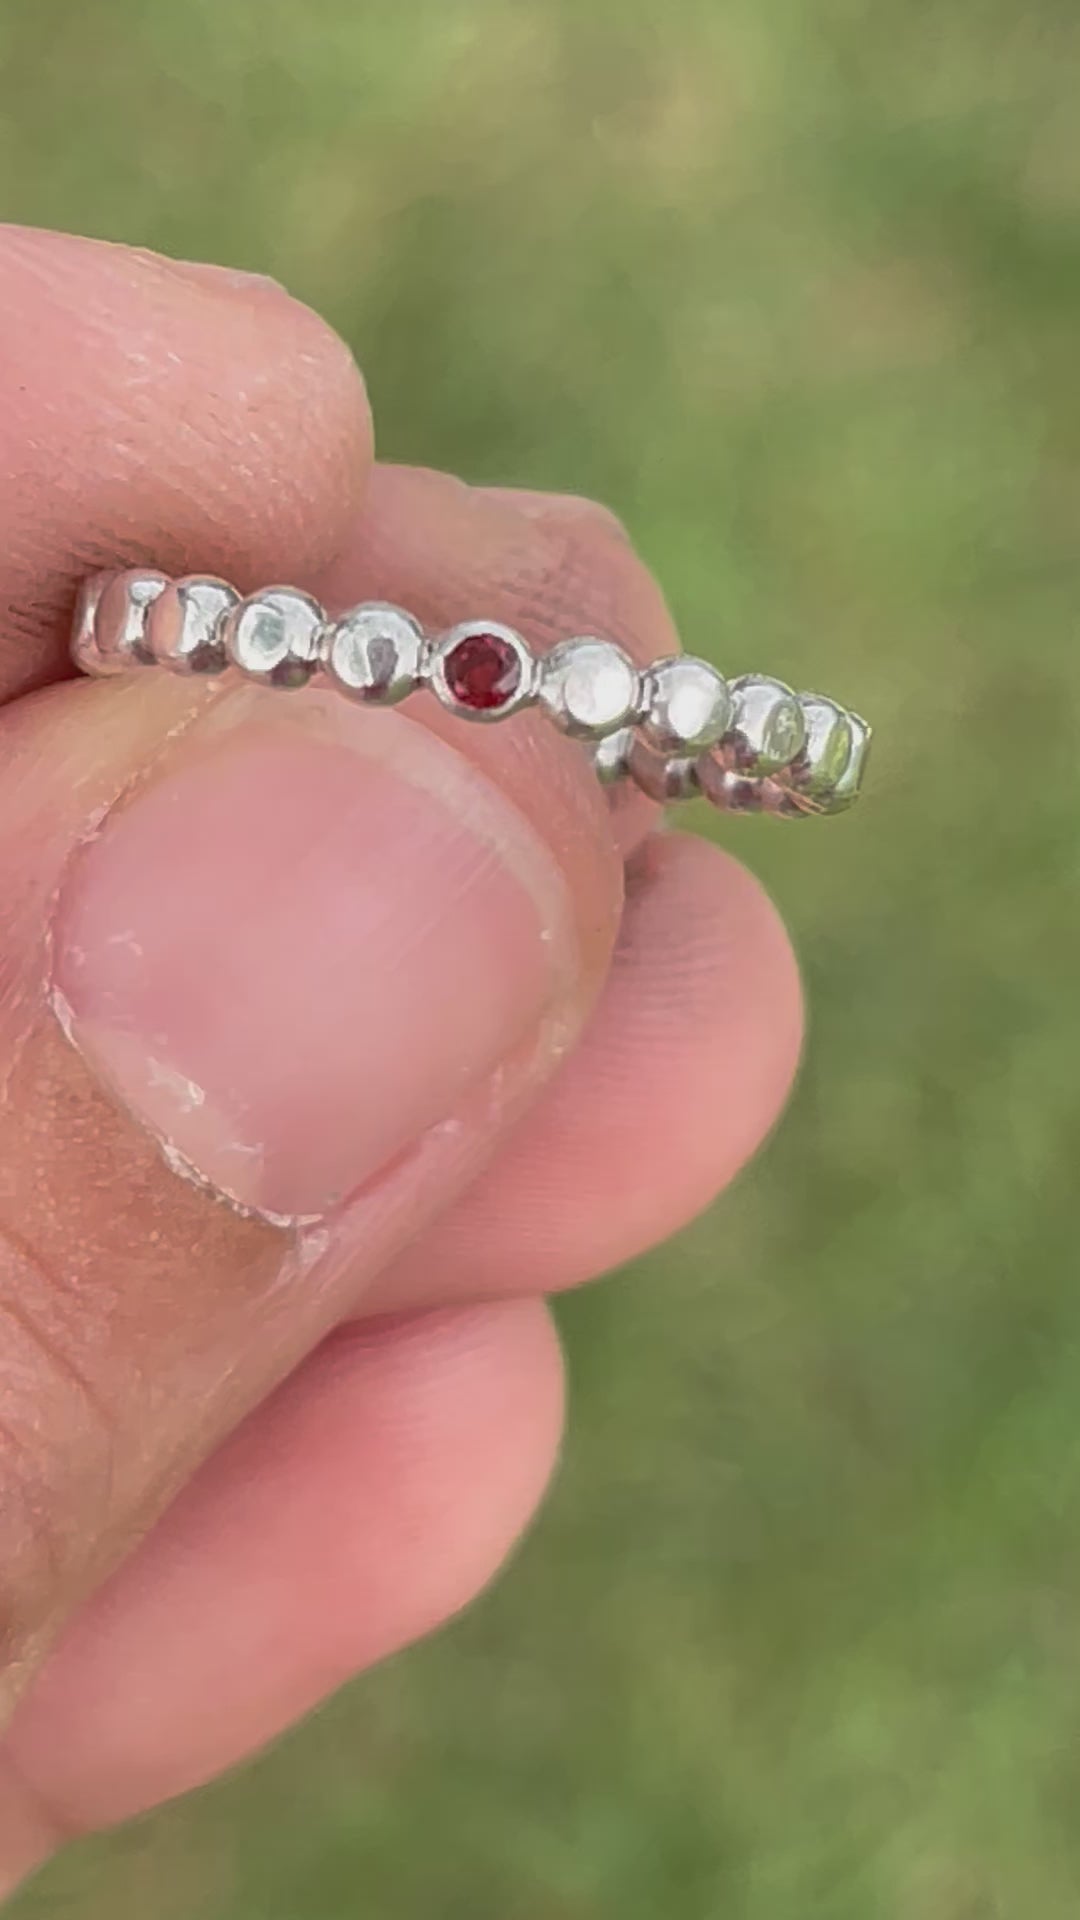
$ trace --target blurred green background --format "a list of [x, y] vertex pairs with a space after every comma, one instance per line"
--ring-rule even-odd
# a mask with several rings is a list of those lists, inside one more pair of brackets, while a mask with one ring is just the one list
[[761, 871], [790, 919], [805, 966], [812, 1019], [807, 1069], [781, 1132], [710, 1218], [614, 1284], [562, 1304], [576, 1412], [564, 1469], [543, 1518], [499, 1588], [441, 1638], [374, 1674], [241, 1776], [58, 1863], [14, 1908], [18, 1916], [238, 1920], [1064, 1920], [1080, 1911], [1080, 1224], [1077, 522], [1080, 515], [1080, 14], [1065, 0], [171, 0], [0, 0], [0, 214], [270, 271], [331, 316], [364, 361], [387, 455], [450, 467], [472, 479], [592, 491], [618, 509], [669, 590], [688, 645], [834, 689], [878, 722], [872, 790], [857, 814], [819, 829], [703, 820]]

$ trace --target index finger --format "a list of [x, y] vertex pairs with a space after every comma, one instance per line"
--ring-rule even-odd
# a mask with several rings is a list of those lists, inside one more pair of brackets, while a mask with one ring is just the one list
[[151, 564], [168, 572], [218, 572], [246, 590], [282, 575], [302, 586], [311, 584], [339, 553], [359, 511], [372, 451], [371, 421], [363, 382], [347, 347], [319, 317], [274, 284], [221, 269], [178, 263], [145, 251], [20, 227], [0, 226], [0, 526], [0, 701], [66, 673], [66, 628], [77, 583], [97, 567]]

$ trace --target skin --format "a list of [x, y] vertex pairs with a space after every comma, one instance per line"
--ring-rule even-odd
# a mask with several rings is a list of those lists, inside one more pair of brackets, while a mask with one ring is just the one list
[[[435, 626], [478, 612], [511, 622], [541, 646], [570, 631], [604, 630], [645, 661], [678, 645], [661, 594], [610, 512], [579, 499], [472, 488], [449, 476], [374, 464], [367, 396], [348, 351], [318, 318], [271, 284], [67, 237], [1, 228], [0, 415], [0, 871], [6, 915], [0, 982], [0, 1628], [4, 1653], [0, 1753], [0, 1887], [9, 1889], [63, 1841], [191, 1788], [258, 1747], [351, 1675], [448, 1618], [489, 1580], [541, 1498], [560, 1441], [562, 1373], [545, 1299], [654, 1245], [713, 1199], [776, 1119], [798, 1058], [801, 1006], [796, 968], [779, 920], [754, 880], [717, 848], [665, 831], [640, 797], [608, 807], [574, 750], [531, 716], [502, 729], [461, 729], [435, 710], [405, 721], [266, 705], [152, 676], [115, 684], [71, 680], [64, 633], [78, 579], [104, 564], [222, 573], [245, 589], [285, 578], [337, 607], [368, 596], [398, 601]], [[439, 921], [469, 985], [471, 912], [501, 912], [512, 880], [523, 978], [539, 953], [551, 957], [532, 1004], [504, 1008], [497, 1034], [461, 1019], [457, 1037], [477, 1058], [440, 1059], [441, 1034], [407, 1026], [382, 1050], [356, 1019], [342, 1025], [363, 1076], [354, 1125], [399, 1109], [402, 1138], [372, 1140], [346, 1198], [319, 1205], [319, 1235], [237, 1211], [162, 1159], [145, 1086], [102, 1018], [110, 904], [130, 882], [135, 911], [147, 793], [169, 821], [169, 782], [255, 781], [266, 754], [290, 755], [297, 808], [316, 779], [388, 781], [383, 755], [420, 782], [431, 832], [450, 815], [499, 856], [465, 861]], [[378, 916], [357, 947], [383, 974], [365, 985], [365, 1005], [412, 960], [413, 865], [407, 846], [377, 879]], [[307, 1193], [321, 1163], [289, 1183], [306, 1144], [274, 1113], [281, 1191]], [[72, 975], [78, 1050], [56, 1021], [56, 988]], [[333, 1047], [324, 1062], [347, 1116], [355, 1090]], [[289, 1104], [321, 1113], [321, 1087], [292, 1080]], [[86, 951], [97, 971], [86, 1007], [75, 961]]]

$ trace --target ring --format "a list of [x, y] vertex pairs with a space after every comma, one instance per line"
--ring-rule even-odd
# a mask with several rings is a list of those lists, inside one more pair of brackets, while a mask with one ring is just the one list
[[617, 643], [595, 635], [569, 637], [539, 656], [519, 633], [498, 621], [468, 620], [430, 635], [412, 615], [386, 602], [363, 603], [332, 619], [311, 595], [285, 586], [269, 587], [245, 597], [216, 576], [175, 578], [148, 569], [96, 574], [82, 584], [75, 612], [71, 648], [76, 667], [97, 678], [155, 665], [178, 674], [216, 676], [233, 667], [254, 682], [281, 689], [300, 689], [315, 678], [363, 706], [390, 706], [424, 689], [460, 719], [496, 722], [529, 708], [539, 708], [560, 732], [584, 742], [595, 772], [606, 785], [627, 778], [651, 798], [663, 802], [702, 795], [721, 810], [801, 817], [842, 812], [859, 796], [871, 735], [867, 722], [822, 694], [797, 693], [776, 678], [750, 673], [728, 681], [707, 660], [673, 655], [640, 669]]

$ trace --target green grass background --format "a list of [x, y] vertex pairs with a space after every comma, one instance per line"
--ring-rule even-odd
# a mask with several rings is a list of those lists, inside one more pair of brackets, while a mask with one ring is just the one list
[[20, 1920], [367, 1920], [1066, 1920], [1080, 1912], [1080, 1116], [1078, 522], [1080, 515], [1080, 16], [1073, 0], [53, 0], [0, 0], [0, 213], [271, 271], [330, 315], [364, 361], [387, 455], [448, 466], [473, 479], [592, 491], [618, 509], [665, 583], [691, 647], [835, 689], [878, 722], [872, 789], [859, 813], [821, 828], [700, 820], [758, 867], [789, 917], [805, 966], [812, 1021], [807, 1067], [782, 1131], [712, 1216], [615, 1283], [564, 1303], [575, 1417], [564, 1469], [542, 1520], [499, 1588], [441, 1638], [373, 1675], [241, 1776], [58, 1863], [13, 1908]]

